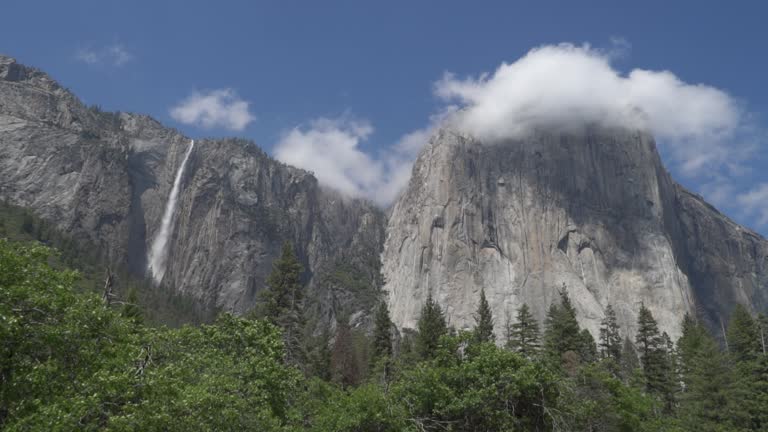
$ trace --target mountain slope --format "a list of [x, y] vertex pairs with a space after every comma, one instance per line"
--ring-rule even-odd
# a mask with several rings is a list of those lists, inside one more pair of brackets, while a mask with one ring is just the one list
[[[312, 174], [274, 161], [252, 143], [241, 140], [197, 140], [182, 182], [174, 229], [169, 242], [169, 265], [163, 284], [199, 299], [203, 304], [242, 313], [252, 308], [283, 242], [292, 241], [305, 266], [310, 291], [308, 296], [317, 316], [329, 319], [343, 308], [343, 314], [365, 311], [375, 301], [380, 283], [378, 256], [383, 239], [384, 213], [368, 202], [350, 199], [320, 187]], [[123, 266], [138, 274], [145, 274], [147, 252], [157, 231], [173, 180], [191, 140], [146, 116], [126, 113], [107, 113], [83, 105], [75, 96], [38, 70], [18, 64], [10, 57], [0, 57], [0, 198], [29, 209], [53, 223], [65, 233], [99, 247], [113, 265]]]

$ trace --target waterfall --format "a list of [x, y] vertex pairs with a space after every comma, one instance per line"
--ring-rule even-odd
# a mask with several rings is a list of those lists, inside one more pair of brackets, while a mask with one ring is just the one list
[[155, 237], [148, 255], [148, 269], [152, 277], [156, 283], [160, 283], [164, 276], [166, 269], [166, 264], [168, 253], [168, 241], [173, 232], [173, 225], [180, 186], [186, 165], [194, 146], [194, 140], [192, 140], [179, 167], [162, 217], [160, 229]]

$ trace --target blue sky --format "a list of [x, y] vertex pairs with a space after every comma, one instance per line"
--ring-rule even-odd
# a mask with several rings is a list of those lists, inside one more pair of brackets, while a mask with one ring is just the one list
[[[413, 154], [408, 139], [421, 140], [435, 115], [444, 110], [449, 101], [436, 95], [436, 84], [450, 71], [460, 80], [496, 71], [502, 62], [513, 63], [534, 48], [561, 43], [590, 44], [592, 50], [605, 54], [616, 73], [625, 74], [634, 69], [670, 72], [687, 84], [704, 84], [725, 93], [739, 108], [740, 130], [702, 152], [723, 151], [723, 159], [706, 174], [683, 173], [684, 162], [673, 147], [660, 146], [677, 180], [708, 197], [734, 218], [764, 233], [768, 233], [768, 193], [764, 131], [768, 125], [768, 58], [765, 54], [768, 29], [764, 24], [768, 9], [762, 2], [630, 2], [475, 2], [448, 1], [398, 2], [297, 2], [101, 1], [14, 2], [3, 5], [4, 20], [0, 30], [0, 52], [45, 70], [89, 104], [98, 104], [106, 109], [147, 113], [193, 137], [234, 135], [248, 137], [267, 150], [279, 154], [277, 146], [313, 144], [354, 147], [342, 177], [327, 180], [355, 193], [382, 193], [379, 183], [365, 175], [389, 175]], [[185, 103], [195, 101], [211, 108], [206, 117], [198, 110], [172, 111]], [[465, 105], [478, 102], [464, 93], [452, 95]], [[734, 161], [727, 153], [740, 153], [749, 145], [750, 151]]]

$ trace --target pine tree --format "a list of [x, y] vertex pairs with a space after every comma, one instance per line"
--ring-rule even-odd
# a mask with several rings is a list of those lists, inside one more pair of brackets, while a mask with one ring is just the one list
[[602, 358], [610, 359], [618, 365], [621, 361], [622, 341], [620, 334], [620, 330], [615, 312], [610, 304], [606, 307], [605, 316], [601, 323], [599, 340], [600, 354]]
[[298, 365], [304, 364], [304, 352], [303, 329], [305, 325], [305, 318], [303, 312], [303, 300], [301, 278], [303, 270], [290, 243], [286, 242], [283, 246], [281, 255], [273, 264], [273, 269], [267, 279], [267, 289], [263, 292], [260, 316], [282, 328], [287, 360], [290, 363]]
[[657, 323], [649, 309], [642, 303], [638, 318], [638, 331], [636, 337], [636, 343], [640, 351], [640, 358], [642, 365], [646, 391], [659, 396], [664, 403], [667, 411], [672, 410], [674, 388], [672, 387], [673, 375], [664, 339], [659, 332]]
[[427, 298], [426, 302], [422, 308], [420, 317], [418, 323], [418, 333], [416, 336], [416, 349], [421, 359], [429, 359], [433, 358], [437, 350], [439, 339], [448, 332], [446, 321], [442, 310], [439, 304], [435, 301], [430, 293]]
[[682, 364], [684, 387], [680, 397], [679, 416], [686, 430], [707, 431], [744, 430], [749, 423], [749, 416], [744, 393], [739, 389], [737, 377], [715, 341], [705, 329], [691, 320], [683, 328], [683, 333], [678, 342], [678, 349]]
[[760, 328], [757, 321], [753, 318], [744, 306], [737, 304], [734, 309], [731, 315], [727, 332], [728, 347], [731, 354], [736, 362], [741, 362], [752, 361], [757, 359], [758, 354], [762, 352], [762, 342], [760, 334]]
[[763, 353], [764, 335], [761, 321], [752, 317], [744, 306], [737, 304], [731, 315], [727, 332], [729, 354], [734, 363], [734, 372], [738, 380], [739, 388], [742, 392], [750, 395], [746, 405], [749, 412], [753, 430], [768, 430], [768, 357]]
[[491, 310], [486, 298], [484, 291], [484, 289], [481, 289], [480, 298], [480, 302], [475, 317], [476, 325], [474, 331], [474, 340], [479, 343], [490, 342], [495, 342], [495, 337], [493, 330], [494, 324]]
[[508, 348], [513, 350], [529, 358], [536, 354], [539, 348], [539, 326], [531, 313], [527, 304], [523, 304], [517, 312], [516, 322], [510, 325], [510, 332], [507, 344]]
[[372, 361], [375, 362], [381, 359], [389, 357], [392, 355], [392, 333], [391, 335], [392, 324], [387, 306], [385, 302], [381, 302], [376, 312], [374, 320], [373, 346], [372, 357]]
[[568, 351], [579, 353], [582, 346], [582, 338], [580, 335], [580, 328], [576, 319], [576, 313], [568, 295], [565, 285], [560, 291], [560, 301], [559, 305], [553, 303], [548, 312], [545, 324], [544, 344], [547, 354], [559, 358]]

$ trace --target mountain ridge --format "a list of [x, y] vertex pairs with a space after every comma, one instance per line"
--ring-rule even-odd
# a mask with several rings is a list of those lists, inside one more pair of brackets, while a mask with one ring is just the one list
[[[541, 320], [563, 282], [572, 294], [583, 324], [595, 334], [606, 304], [612, 304], [628, 334], [635, 327], [637, 302], [647, 303], [665, 330], [675, 337], [683, 312], [695, 313], [716, 328], [737, 302], [762, 311], [768, 304], [768, 242], [758, 233], [738, 225], [699, 196], [676, 183], [661, 162], [652, 136], [639, 131], [589, 126], [579, 135], [544, 130], [501, 144], [489, 144], [449, 128], [438, 129], [416, 159], [411, 180], [396, 202], [384, 210], [368, 200], [347, 197], [321, 185], [310, 172], [276, 161], [251, 141], [235, 138], [197, 140], [182, 182], [176, 228], [170, 241], [169, 266], [163, 283], [208, 305], [242, 314], [252, 308], [283, 242], [292, 241], [306, 270], [308, 301], [314, 319], [330, 323], [340, 316], [350, 316], [355, 324], [364, 324], [383, 291], [399, 329], [413, 327], [428, 291], [443, 305], [453, 326], [470, 327], [479, 289], [485, 288], [496, 317], [497, 335], [505, 318], [525, 301]], [[0, 55], [0, 198], [30, 209], [69, 235], [103, 247], [107, 260], [139, 274], [146, 273], [148, 247], [160, 223], [162, 211], [190, 138], [148, 116], [134, 113], [109, 113], [86, 105], [43, 72]]]

